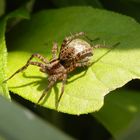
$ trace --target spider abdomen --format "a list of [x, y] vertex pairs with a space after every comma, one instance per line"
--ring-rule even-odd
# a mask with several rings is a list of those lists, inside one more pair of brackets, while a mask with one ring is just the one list
[[64, 65], [65, 68], [70, 69], [71, 72], [73, 68], [74, 70], [75, 68], [78, 62], [79, 64], [84, 63], [85, 66], [86, 64], [90, 59], [93, 54], [93, 49], [89, 43], [84, 40], [80, 39], [75, 39], [73, 40], [66, 45], [65, 47], [61, 48], [59, 56], [60, 61], [62, 65]]

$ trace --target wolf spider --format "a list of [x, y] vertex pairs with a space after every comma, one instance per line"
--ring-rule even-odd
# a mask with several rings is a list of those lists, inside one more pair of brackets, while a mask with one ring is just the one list
[[[84, 32], [80, 32], [65, 38], [62, 43], [60, 50], [59, 57], [57, 58], [58, 47], [57, 43], [54, 43], [52, 49], [52, 58], [50, 61], [41, 55], [37, 53], [33, 54], [32, 55], [28, 60], [26, 64], [15, 72], [9, 78], [4, 81], [5, 82], [12, 78], [15, 75], [20, 72], [24, 71], [30, 65], [34, 65], [40, 67], [40, 71], [48, 74], [48, 85], [46, 89], [43, 92], [37, 103], [38, 105], [40, 102], [51, 88], [52, 88], [57, 81], [60, 80], [62, 81], [62, 85], [61, 92], [59, 97], [58, 102], [59, 103], [64, 91], [64, 87], [66, 83], [68, 73], [72, 72], [75, 68], [84, 66], [88, 66], [90, 63], [89, 61], [91, 57], [93, 54], [93, 48], [97, 48], [101, 46], [99, 45], [91, 46], [88, 42], [82, 39], [80, 39], [77, 37], [83, 36], [87, 37]], [[42, 61], [40, 62], [36, 62], [32, 61], [33, 58], [37, 58]]]

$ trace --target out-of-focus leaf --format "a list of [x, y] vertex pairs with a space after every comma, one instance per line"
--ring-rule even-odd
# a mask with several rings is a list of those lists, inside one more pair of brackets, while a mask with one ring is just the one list
[[112, 0], [108, 0], [108, 2], [104, 1], [103, 3], [105, 8], [110, 10], [124, 14], [128, 16], [130, 16], [134, 18], [138, 21], [140, 22], [140, 13], [139, 15], [140, 11], [140, 2], [139, 0], [136, 2], [133, 0], [118, 0], [116, 1]]
[[98, 120], [104, 124], [104, 125], [114, 136], [116, 138], [121, 134], [127, 131], [127, 130], [129, 126], [131, 130], [131, 125], [134, 120], [134, 119], [140, 112], [140, 96], [139, 92], [134, 91], [122, 90], [117, 90], [112, 92], [107, 96], [106, 96], [104, 105], [102, 109], [98, 112], [93, 114]]
[[139, 140], [140, 138], [140, 115], [139, 113], [131, 123], [129, 127], [126, 129], [126, 131], [121, 134], [117, 136], [117, 140], [130, 140], [134, 139], [135, 140]]
[[28, 110], [24, 108], [17, 105], [18, 104], [11, 103], [0, 97], [0, 135], [3, 139], [10, 140], [45, 140], [43, 139], [52, 140], [68, 140], [73, 139], [68, 136], [49, 124], [50, 123], [45, 122], [37, 117], [32, 113]]
[[0, 0], [0, 16], [2, 16], [4, 14], [5, 10], [5, 0]]

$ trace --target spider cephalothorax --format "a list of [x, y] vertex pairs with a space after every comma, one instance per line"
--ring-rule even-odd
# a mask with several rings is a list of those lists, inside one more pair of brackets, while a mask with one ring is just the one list
[[[64, 91], [64, 86], [66, 82], [67, 78], [67, 74], [75, 69], [76, 67], [87, 66], [89, 65], [89, 61], [91, 56], [93, 55], [93, 47], [96, 47], [98, 46], [94, 46], [92, 47], [88, 42], [82, 39], [77, 38], [84, 35], [85, 37], [85, 33], [84, 32], [80, 32], [70, 36], [64, 39], [60, 49], [59, 57], [57, 59], [57, 53], [58, 47], [57, 43], [54, 43], [52, 50], [52, 59], [49, 61], [41, 55], [39, 54], [33, 54], [29, 59], [25, 65], [18, 70], [6, 80], [4, 81], [7, 81], [13, 77], [16, 74], [24, 70], [30, 65], [34, 65], [40, 67], [40, 71], [48, 74], [48, 85], [39, 99], [37, 103], [39, 103], [42, 99], [58, 80], [60, 80], [62, 81], [62, 85], [60, 97], [59, 96], [58, 102], [59, 102], [61, 98]], [[35, 57], [41, 60], [43, 62], [34, 62], [31, 60]]]

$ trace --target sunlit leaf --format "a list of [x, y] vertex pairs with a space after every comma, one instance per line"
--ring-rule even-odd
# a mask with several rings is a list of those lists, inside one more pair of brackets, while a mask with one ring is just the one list
[[[59, 104], [58, 103], [58, 98], [60, 94], [61, 84], [62, 83], [58, 83], [48, 94], [44, 100], [42, 100], [41, 105], [49, 108], [56, 109], [59, 111], [68, 113], [73, 114], [80, 114], [87, 113], [99, 110], [103, 105], [104, 100], [104, 96], [113, 90], [124, 85], [129, 81], [135, 78], [140, 78], [140, 49], [139, 51], [140, 42], [139, 38], [140, 34], [140, 27], [138, 23], [131, 18], [122, 15], [107, 11], [94, 9], [89, 7], [74, 7], [70, 8], [67, 8], [55, 10], [48, 10], [40, 12], [36, 14], [32, 17], [30, 21], [26, 21], [20, 24], [14, 29], [9, 33], [9, 37], [7, 43], [10, 49], [8, 62], [9, 70], [8, 74], [9, 76], [26, 63], [31, 54], [35, 53], [39, 53], [48, 58], [51, 58], [51, 54], [52, 42], [57, 41], [60, 47], [64, 37], [76, 32], [84, 31], [92, 39], [99, 37], [101, 39], [95, 43], [105, 44], [110, 47], [97, 49], [94, 51], [94, 55], [92, 59], [93, 64], [88, 68], [81, 68], [69, 75], [68, 81], [65, 87], [65, 91]], [[13, 79], [9, 80], [9, 86], [10, 90], [19, 95], [35, 103], [36, 103], [42, 94], [43, 90], [47, 87], [47, 76], [39, 71], [35, 66], [31, 66], [23, 73], [17, 74]], [[112, 46], [117, 43], [120, 42], [120, 44], [114, 47]]]

